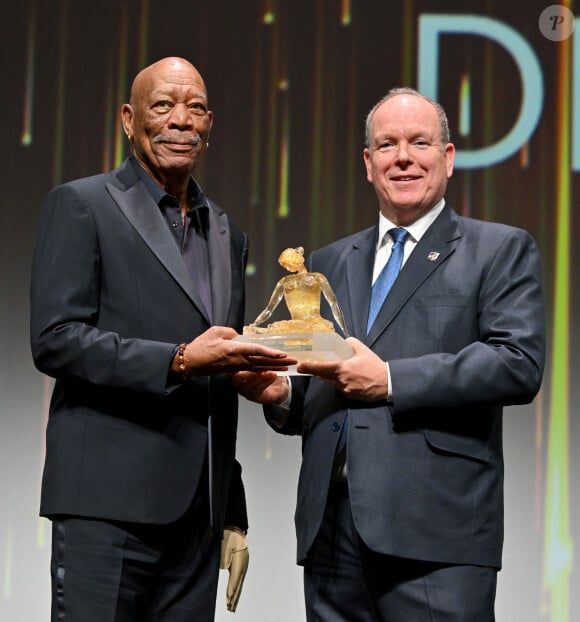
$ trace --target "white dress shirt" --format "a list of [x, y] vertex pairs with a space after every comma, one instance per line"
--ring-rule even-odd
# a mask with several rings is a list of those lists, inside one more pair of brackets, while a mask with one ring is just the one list
[[[410, 225], [403, 227], [409, 234], [405, 241], [402, 268], [419, 241], [424, 234], [441, 212], [445, 204], [443, 197], [434, 207]], [[388, 235], [388, 231], [397, 226], [380, 213], [379, 216], [379, 232], [374, 265], [372, 281], [373, 284], [388, 261], [394, 244], [392, 237]], [[388, 388], [387, 401], [392, 401], [393, 397], [393, 389], [388, 361], [386, 362], [388, 379]]]

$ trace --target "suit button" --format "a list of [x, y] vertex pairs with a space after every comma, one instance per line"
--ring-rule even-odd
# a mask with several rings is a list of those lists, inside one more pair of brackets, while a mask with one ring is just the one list
[[336, 432], [340, 430], [340, 423], [335, 421], [332, 425], [332, 430]]

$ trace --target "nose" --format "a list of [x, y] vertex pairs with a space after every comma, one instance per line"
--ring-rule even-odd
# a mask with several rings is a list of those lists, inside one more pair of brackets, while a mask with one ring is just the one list
[[193, 114], [186, 104], [178, 103], [172, 108], [171, 115], [169, 122], [169, 128], [187, 129], [193, 127]]
[[397, 160], [400, 165], [409, 163], [411, 159], [411, 154], [408, 143], [405, 141], [400, 141], [397, 146], [397, 153], [396, 151]]

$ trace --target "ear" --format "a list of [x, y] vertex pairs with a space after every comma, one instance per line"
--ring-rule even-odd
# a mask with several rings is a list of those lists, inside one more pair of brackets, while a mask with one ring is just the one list
[[448, 143], [445, 148], [445, 158], [446, 164], [447, 178], [451, 178], [453, 171], [454, 164], [455, 150], [454, 144]]
[[367, 180], [371, 183], [373, 182], [372, 171], [372, 165], [370, 152], [368, 148], [364, 148], [363, 155], [366, 169], [367, 173]]
[[207, 132], [207, 136], [206, 134], [205, 141], [204, 150], [208, 149], [210, 144], [209, 139], [210, 139], [211, 131], [213, 124], [213, 113], [212, 111], [208, 111], [208, 118], [209, 122]]
[[132, 142], [133, 136], [133, 112], [132, 108], [130, 104], [123, 104], [121, 111], [122, 122], [124, 131], [128, 138], [130, 142]]

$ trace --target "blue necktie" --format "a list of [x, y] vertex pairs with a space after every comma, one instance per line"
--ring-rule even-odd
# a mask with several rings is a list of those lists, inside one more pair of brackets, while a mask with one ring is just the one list
[[404, 245], [408, 232], [402, 228], [391, 228], [388, 233], [394, 241], [390, 256], [385, 266], [377, 278], [372, 287], [369, 313], [367, 325], [367, 335], [370, 330], [388, 294], [396, 279], [401, 268], [404, 252]]
[[[394, 242], [389, 259], [374, 283], [372, 287], [370, 308], [367, 326], [367, 335], [384, 301], [396, 279], [401, 268], [404, 252], [404, 245], [408, 232], [402, 228], [393, 228], [388, 231]], [[345, 449], [348, 432], [348, 414], [344, 422], [340, 435], [337, 448], [337, 454], [341, 454]]]

